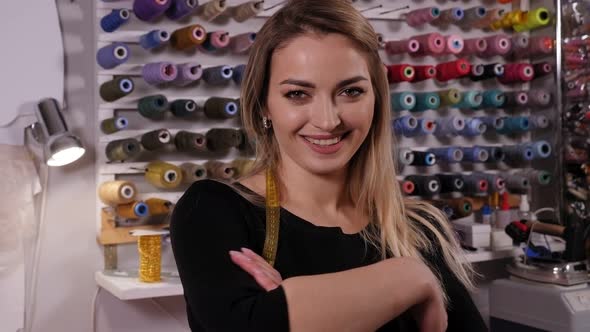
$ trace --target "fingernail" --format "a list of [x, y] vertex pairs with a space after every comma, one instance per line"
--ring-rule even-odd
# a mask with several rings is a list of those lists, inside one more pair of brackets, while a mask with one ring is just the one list
[[240, 254], [240, 252], [231, 250], [229, 252], [230, 256], [234, 256]]
[[243, 252], [253, 253], [253, 251], [247, 248], [242, 247], [241, 250]]

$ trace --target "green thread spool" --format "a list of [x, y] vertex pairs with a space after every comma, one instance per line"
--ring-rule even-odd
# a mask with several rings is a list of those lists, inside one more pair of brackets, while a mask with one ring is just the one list
[[213, 119], [227, 119], [237, 117], [239, 113], [239, 107], [235, 100], [233, 99], [217, 97], [213, 97], [206, 100], [204, 107], [204, 112], [207, 117]]
[[134, 82], [130, 77], [124, 76], [116, 77], [114, 79], [101, 84], [99, 92], [102, 99], [108, 102], [112, 102], [130, 94], [134, 89]]
[[175, 146], [178, 151], [187, 152], [202, 152], [207, 151], [206, 137], [202, 134], [185, 131], [179, 131], [176, 135], [174, 141]]
[[228, 180], [234, 177], [237, 173], [235, 167], [231, 163], [227, 163], [216, 161], [211, 160], [206, 162], [205, 165], [210, 178], [224, 180]]
[[140, 153], [141, 149], [139, 141], [133, 138], [124, 139], [112, 141], [108, 143], [105, 150], [108, 161], [124, 161], [132, 158], [136, 156]]
[[177, 117], [186, 117], [193, 116], [196, 112], [198, 108], [196, 103], [192, 100], [188, 99], [179, 99], [172, 102], [170, 108], [173, 115]]
[[154, 186], [161, 189], [173, 189], [178, 187], [182, 182], [182, 170], [178, 166], [168, 163], [161, 161], [154, 161], [146, 165], [145, 180]]
[[143, 147], [147, 150], [152, 151], [160, 149], [171, 143], [172, 139], [171, 133], [166, 129], [160, 129], [144, 133], [141, 137], [141, 143]]
[[209, 151], [225, 151], [233, 147], [238, 148], [245, 146], [244, 141], [244, 137], [242, 131], [237, 129], [221, 128], [215, 128], [209, 130], [206, 134], [207, 147]]
[[207, 178], [208, 173], [206, 167], [202, 165], [191, 163], [184, 163], [179, 167], [182, 169], [183, 177], [185, 183], [190, 183]]
[[163, 118], [165, 113], [169, 109], [169, 104], [165, 96], [160, 94], [158, 95], [147, 96], [142, 98], [138, 101], [138, 110], [141, 115], [145, 117], [150, 119], [159, 120]]
[[100, 127], [103, 133], [106, 134], [111, 134], [127, 128], [129, 123], [127, 118], [123, 117], [114, 117], [112, 118], [104, 119], [101, 123]]
[[449, 89], [447, 90], [439, 91], [438, 93], [440, 97], [441, 105], [439, 105], [445, 107], [448, 106], [453, 106], [461, 102], [462, 97], [461, 92], [457, 89]]

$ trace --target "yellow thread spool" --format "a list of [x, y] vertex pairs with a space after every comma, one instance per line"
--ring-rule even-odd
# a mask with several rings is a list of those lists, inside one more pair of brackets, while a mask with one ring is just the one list
[[136, 196], [137, 190], [135, 186], [132, 182], [126, 181], [119, 180], [115, 181], [108, 181], [104, 182], [99, 186], [98, 193], [99, 199], [105, 204], [111, 206], [119, 205], [128, 203], [134, 201]]
[[205, 167], [210, 178], [225, 180], [231, 179], [236, 174], [236, 170], [232, 164], [212, 160], [205, 163]]
[[172, 164], [167, 163], [160, 161], [155, 161], [149, 163], [146, 167], [145, 178], [147, 182], [158, 188], [165, 189], [170, 189], [177, 188], [182, 182], [182, 170], [178, 167]]
[[457, 104], [461, 101], [462, 97], [461, 92], [457, 89], [447, 89], [449, 90], [440, 91], [439, 94], [441, 101], [441, 106], [451, 106]]
[[212, 0], [207, 3], [203, 5], [199, 8], [199, 13], [202, 19], [206, 21], [212, 21], [221, 14], [227, 9], [227, 4], [225, 0]]
[[161, 281], [161, 235], [140, 235], [138, 239], [139, 267], [139, 280], [143, 282], [157, 282]]
[[170, 213], [170, 209], [172, 205], [170, 201], [162, 199], [156, 198], [149, 198], [145, 200], [150, 212], [150, 215], [165, 215]]
[[118, 205], [115, 208], [115, 212], [119, 217], [123, 218], [132, 219], [136, 219], [148, 216], [150, 212], [149, 208], [145, 202], [139, 201], [135, 201], [137, 202], [132, 202], [124, 204]]
[[550, 17], [549, 12], [545, 7], [540, 7], [536, 9], [531, 11], [530, 11], [523, 16], [523, 21], [517, 24], [513, 27], [515, 31], [520, 32], [530, 30], [550, 24]]
[[252, 168], [254, 162], [253, 160], [245, 159], [237, 159], [232, 162], [232, 163], [237, 173], [233, 176], [236, 177], [240, 177], [244, 175], [249, 172]]
[[243, 22], [250, 18], [254, 17], [263, 10], [263, 6], [264, 0], [260, 0], [258, 1], [250, 1], [237, 6], [234, 10], [233, 16], [235, 21], [239, 22]]

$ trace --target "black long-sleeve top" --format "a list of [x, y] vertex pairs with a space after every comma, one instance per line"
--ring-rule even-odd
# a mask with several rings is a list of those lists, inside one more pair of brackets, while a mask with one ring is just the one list
[[[173, 251], [184, 290], [189, 324], [192, 331], [222, 332], [253, 331], [289, 331], [289, 321], [285, 292], [281, 286], [269, 292], [260, 287], [253, 278], [230, 260], [229, 251], [246, 247], [261, 255], [265, 237], [265, 210], [247, 200], [226, 184], [210, 180], [203, 180], [194, 183], [179, 200], [172, 214], [170, 228]], [[369, 265], [380, 261], [380, 256], [377, 250], [364, 242], [359, 234], [346, 234], [338, 227], [327, 227], [317, 226], [281, 208], [279, 238], [275, 267], [284, 279], [297, 276], [331, 273]], [[439, 270], [450, 300], [448, 315], [448, 331], [467, 331], [471, 332], [488, 331], [468, 292], [444, 263], [441, 256], [425, 256]], [[415, 321], [406, 313], [386, 324], [378, 331], [418, 331]]]

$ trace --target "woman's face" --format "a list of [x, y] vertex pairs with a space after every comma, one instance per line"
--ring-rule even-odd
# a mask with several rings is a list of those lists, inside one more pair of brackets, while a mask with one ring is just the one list
[[275, 51], [272, 57], [267, 104], [268, 112], [267, 116], [272, 120], [273, 130], [279, 146], [281, 163], [294, 163], [309, 172], [316, 174], [325, 174], [345, 169], [348, 163], [365, 139], [369, 131], [373, 118], [375, 99], [368, 67], [364, 56], [347, 37], [335, 33], [322, 35], [308, 33], [294, 39]]

